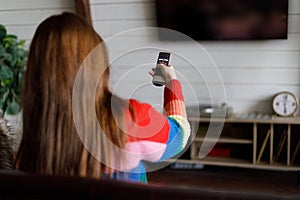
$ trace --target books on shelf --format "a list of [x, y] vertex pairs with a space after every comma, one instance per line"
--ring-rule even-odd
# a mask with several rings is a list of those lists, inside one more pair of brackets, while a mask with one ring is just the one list
[[270, 138], [271, 130], [269, 129], [265, 137], [261, 147], [257, 158], [257, 162], [260, 162], [262, 156], [268, 140]]
[[293, 153], [291, 161], [291, 164], [293, 164], [298, 153], [300, 148], [300, 138]]
[[284, 145], [286, 141], [287, 136], [287, 132], [285, 129], [282, 134], [278, 143], [276, 152], [275, 152], [273, 160], [273, 164], [276, 163], [282, 151]]

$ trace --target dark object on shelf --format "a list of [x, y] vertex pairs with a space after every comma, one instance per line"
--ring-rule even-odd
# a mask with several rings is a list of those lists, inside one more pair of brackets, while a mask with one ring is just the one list
[[201, 105], [187, 106], [187, 113], [189, 117], [216, 117], [221, 118], [225, 117], [227, 118], [233, 115], [233, 108], [229, 106], [228, 107], [225, 103], [220, 106], [204, 105], [203, 104]]
[[213, 148], [208, 154], [208, 156], [217, 157], [230, 157], [231, 153], [231, 149], [229, 148]]
[[204, 167], [204, 165], [203, 164], [191, 163], [186, 163], [182, 162], [178, 161], [180, 162], [175, 162], [171, 164], [170, 163], [170, 168], [173, 169], [203, 169]]

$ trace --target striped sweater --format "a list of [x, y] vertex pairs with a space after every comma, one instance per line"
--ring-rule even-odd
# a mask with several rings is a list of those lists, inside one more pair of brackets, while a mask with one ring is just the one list
[[125, 111], [125, 116], [126, 131], [128, 135], [128, 141], [126, 145], [126, 150], [129, 154], [126, 161], [126, 172], [124, 172], [119, 175], [119, 179], [146, 183], [147, 181], [144, 161], [153, 162], [159, 162], [174, 156], [183, 150], [190, 135], [190, 126], [187, 119], [181, 85], [178, 80], [173, 80], [168, 82], [164, 90], [164, 113], [163, 115], [154, 109], [151, 105], [143, 103], [132, 99], [128, 101], [134, 111], [134, 118], [129, 111]]

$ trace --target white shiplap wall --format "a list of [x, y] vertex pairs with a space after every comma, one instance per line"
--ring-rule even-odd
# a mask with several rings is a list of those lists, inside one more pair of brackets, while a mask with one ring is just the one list
[[[217, 68], [212, 67], [212, 63], [209, 64], [208, 56], [203, 52], [195, 51], [194, 45], [189, 42], [177, 42], [166, 44], [167, 48], [175, 48], [179, 53], [183, 52], [189, 56], [202, 58], [194, 61], [196, 70], [205, 75], [209, 71], [218, 71], [223, 79], [226, 96], [225, 100], [228, 105], [233, 106], [235, 112], [251, 112], [255, 111], [264, 112], [271, 112], [271, 100], [274, 94], [283, 90], [287, 90], [295, 93], [298, 98], [300, 98], [300, 0], [289, 0], [288, 40], [280, 40], [240, 41], [209, 41], [200, 43], [207, 51], [216, 64]], [[159, 103], [161, 98], [161, 90], [152, 88], [148, 83], [152, 80], [146, 75], [147, 68], [151, 67], [155, 63], [157, 51], [145, 50], [134, 50], [135, 48], [149, 45], [151, 43], [155, 46], [159, 44], [154, 34], [137, 31], [121, 32], [133, 28], [137, 28], [155, 26], [155, 8], [154, 0], [90, 0], [93, 23], [96, 30], [104, 39], [108, 40], [107, 45], [112, 58], [128, 51], [135, 51], [129, 55], [123, 55], [112, 62], [112, 75], [111, 84], [113, 89], [119, 94], [124, 97], [134, 97], [140, 100], [152, 103]], [[196, 96], [199, 103], [206, 103], [211, 99], [206, 88], [207, 83], [217, 94], [222, 92], [220, 82], [210, 81], [212, 77], [203, 77], [195, 76], [194, 69], [181, 63], [171, 59], [177, 70], [188, 80], [184, 85], [184, 89], [192, 88]], [[185, 91], [185, 96], [188, 104], [195, 104], [195, 99], [192, 93]], [[224, 100], [216, 94], [215, 103], [220, 103]]]
[[[196, 96], [199, 103], [205, 103], [211, 100], [210, 93], [214, 93], [214, 103], [221, 103], [224, 99], [217, 93], [222, 93], [222, 83], [213, 79], [219, 78], [223, 79], [227, 104], [234, 107], [235, 112], [249, 112], [254, 111], [271, 112], [270, 103], [273, 95], [279, 91], [286, 90], [294, 92], [300, 99], [300, 0], [290, 0], [289, 13], [288, 40], [275, 40], [228, 42], [201, 42], [200, 44], [207, 50], [217, 67], [216, 69], [205, 51], [195, 50], [195, 44], [187, 42], [170, 43], [166, 44], [166, 48], [175, 49], [179, 53], [184, 52], [187, 56], [200, 58], [194, 62], [195, 69], [173, 56], [171, 60], [180, 74], [182, 79], [187, 78], [183, 81], [185, 97], [188, 104], [194, 104]], [[97, 32], [105, 39], [112, 59], [112, 70], [111, 85], [115, 92], [124, 97], [133, 97], [149, 103], [161, 103], [161, 89], [153, 88], [150, 82], [151, 78], [145, 73], [155, 62], [157, 54], [157, 49], [136, 50], [137, 47], [151, 44], [156, 47], [161, 45], [152, 32], [137, 31], [121, 32], [129, 29], [155, 26], [154, 0], [90, 0], [93, 24]], [[28, 46], [38, 24], [48, 16], [66, 11], [74, 12], [74, 0], [0, 0], [0, 23], [7, 26], [9, 33], [16, 34], [22, 39], [26, 39]], [[119, 56], [126, 51], [131, 51], [131, 53]], [[207, 91], [207, 83], [211, 90]], [[112, 38], [115, 33], [119, 35]], [[202, 76], [194, 72], [200, 72]]]
[[4, 0], [0, 0], [0, 23], [6, 26], [10, 34], [15, 34], [21, 39], [26, 39], [26, 45], [29, 46], [30, 42], [39, 23], [48, 17], [54, 14], [59, 14], [65, 11], [75, 12], [74, 0], [8, 0], [10, 1]]

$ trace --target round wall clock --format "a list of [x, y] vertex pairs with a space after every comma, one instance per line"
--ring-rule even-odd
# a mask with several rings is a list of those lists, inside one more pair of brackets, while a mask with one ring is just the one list
[[275, 95], [272, 102], [273, 111], [279, 116], [286, 117], [290, 116], [294, 116], [298, 108], [299, 104], [297, 97], [292, 93], [291, 92], [283, 91], [284, 92], [280, 92]]

